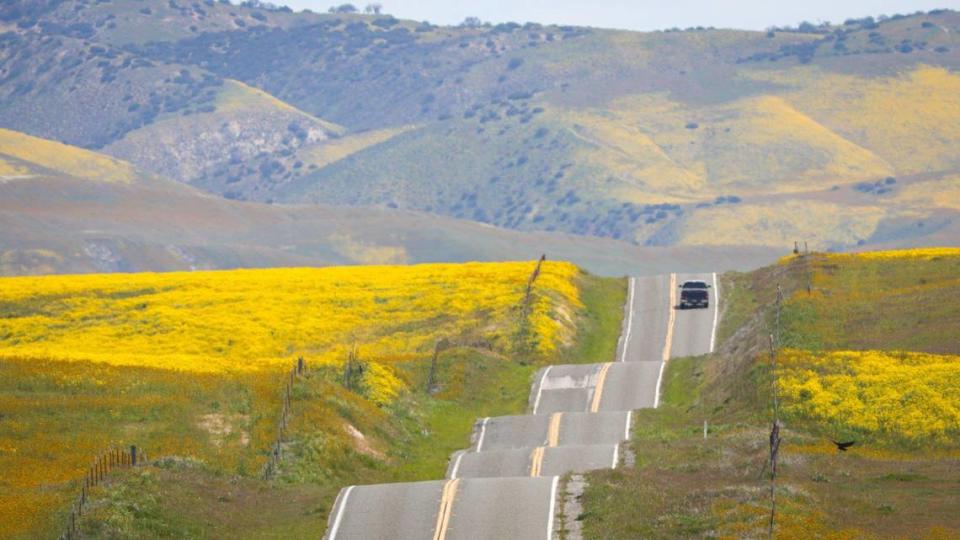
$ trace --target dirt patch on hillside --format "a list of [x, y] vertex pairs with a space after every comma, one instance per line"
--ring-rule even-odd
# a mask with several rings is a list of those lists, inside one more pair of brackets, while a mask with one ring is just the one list
[[197, 427], [209, 433], [211, 444], [218, 448], [222, 447], [226, 439], [235, 433], [239, 433], [239, 442], [241, 446], [245, 447], [249, 445], [250, 441], [250, 433], [240, 426], [246, 426], [249, 421], [249, 417], [245, 415], [227, 415], [220, 413], [212, 413], [210, 414], [202, 415], [197, 423]]
[[380, 459], [385, 459], [383, 453], [373, 448], [363, 433], [351, 424], [347, 423], [344, 428], [353, 441], [354, 446], [357, 451], [363, 454]]

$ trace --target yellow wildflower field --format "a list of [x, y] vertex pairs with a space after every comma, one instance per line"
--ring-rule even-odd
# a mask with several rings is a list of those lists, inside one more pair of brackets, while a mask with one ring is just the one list
[[[944, 257], [960, 257], [960, 248], [952, 247], [930, 247], [928, 248], [919, 248], [895, 250], [877, 251], [870, 251], [845, 256], [853, 256], [863, 260], [915, 259], [928, 259]], [[844, 258], [845, 254], [829, 254], [830, 259], [840, 259]]]
[[[926, 247], [920, 248], [874, 251], [868, 251], [856, 253], [817, 253], [817, 255], [835, 262], [846, 261], [867, 261], [909, 259], [926, 259], [956, 257], [960, 257], [960, 248], [954, 247]], [[780, 258], [779, 264], [787, 264], [794, 260], [797, 255], [790, 255]]]
[[933, 439], [942, 442], [956, 441], [960, 431], [960, 356], [909, 352], [853, 351], [814, 352], [789, 349], [782, 352], [778, 367], [778, 379], [785, 411], [793, 415], [810, 419], [838, 430], [851, 430], [863, 433], [876, 433], [903, 440]]
[[[427, 355], [438, 340], [480, 335], [507, 351], [533, 262], [518, 262], [219, 271], [188, 273], [161, 273], [25, 277], [0, 279], [0, 304], [7, 315], [0, 320], [0, 357], [38, 358], [63, 361], [86, 360], [112, 364], [207, 372], [287, 367], [295, 355], [308, 355], [312, 363], [341, 362], [356, 343], [363, 357], [386, 363]], [[567, 313], [581, 305], [573, 279], [580, 271], [569, 263], [546, 262], [538, 279], [530, 319], [539, 353], [548, 354], [573, 332], [572, 321], [553, 312]]]

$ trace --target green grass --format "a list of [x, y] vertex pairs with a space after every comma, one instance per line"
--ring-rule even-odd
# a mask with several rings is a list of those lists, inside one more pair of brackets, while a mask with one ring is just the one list
[[729, 339], [745, 324], [758, 308], [756, 295], [751, 274], [747, 273], [729, 273], [721, 275], [720, 282], [720, 289], [723, 295], [722, 314], [718, 325], [716, 338], [718, 346], [722, 346]]
[[702, 386], [705, 382], [703, 368], [703, 358], [697, 357], [687, 357], [671, 360], [668, 365], [662, 385], [662, 400], [665, 405], [688, 411], [699, 405], [699, 397]]
[[562, 363], [599, 363], [615, 361], [618, 341], [622, 328], [622, 321], [627, 289], [625, 279], [600, 279], [590, 276], [581, 278], [581, 299], [585, 306], [585, 316], [580, 319], [578, 329], [578, 339], [574, 346], [563, 352]]
[[444, 476], [450, 453], [468, 446], [473, 426], [478, 417], [523, 414], [526, 407], [530, 381], [535, 368], [515, 363], [500, 357], [466, 349], [453, 351], [443, 355], [439, 363], [437, 377], [440, 390], [433, 398], [425, 401], [421, 417], [409, 419], [414, 422], [410, 427], [419, 435], [393, 451], [396, 458], [400, 458], [391, 476], [391, 481], [409, 481], [437, 479]]

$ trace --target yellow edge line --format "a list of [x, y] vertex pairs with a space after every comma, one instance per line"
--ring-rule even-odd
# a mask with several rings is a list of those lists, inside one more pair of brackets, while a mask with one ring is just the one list
[[548, 447], [558, 447], [560, 426], [562, 414], [558, 412], [551, 415], [548, 431], [547, 444]]
[[671, 354], [675, 320], [676, 316], [676, 311], [677, 297], [676, 299], [677, 277], [673, 272], [670, 276], [670, 283], [669, 287], [670, 293], [670, 305], [666, 337], [662, 355], [662, 361], [665, 362], [669, 361]]
[[453, 479], [445, 482], [442, 492], [435, 530], [433, 537], [434, 540], [444, 540], [449, 526], [453, 503], [457, 490], [460, 479]]
[[607, 373], [613, 363], [605, 363], [599, 372], [595, 388], [593, 398], [591, 405], [590, 412], [596, 413], [599, 409], [604, 385]]

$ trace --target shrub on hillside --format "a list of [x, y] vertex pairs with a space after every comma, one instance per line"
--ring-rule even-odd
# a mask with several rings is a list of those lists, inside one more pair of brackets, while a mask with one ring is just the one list
[[345, 14], [352, 13], [357, 13], [359, 10], [355, 5], [348, 3], [337, 6], [330, 7], [328, 11], [331, 13], [341, 13]]

